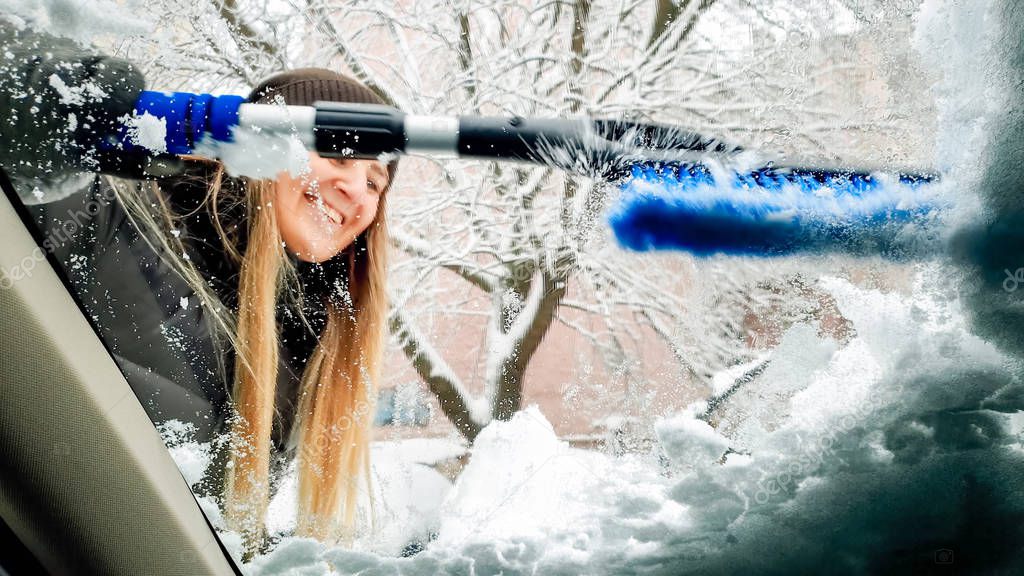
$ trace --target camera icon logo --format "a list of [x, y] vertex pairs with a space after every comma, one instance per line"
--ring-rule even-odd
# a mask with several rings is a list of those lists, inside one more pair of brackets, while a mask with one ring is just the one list
[[937, 549], [934, 554], [934, 560], [936, 564], [953, 564], [954, 560], [954, 554], [953, 550], [947, 549]]

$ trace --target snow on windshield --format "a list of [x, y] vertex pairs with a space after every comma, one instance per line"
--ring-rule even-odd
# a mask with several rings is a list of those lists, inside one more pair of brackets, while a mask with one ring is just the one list
[[[1019, 481], [1024, 415], [1019, 411], [959, 410], [982, 404], [1013, 381], [1012, 359], [969, 331], [962, 308], [948, 298], [950, 287], [944, 269], [922, 269], [915, 280], [915, 300], [859, 288], [839, 278], [825, 281], [859, 335], [842, 347], [800, 326], [791, 330], [772, 356], [772, 367], [759, 382], [759, 397], [784, 396], [767, 421], [758, 421], [756, 405], [731, 439], [696, 417], [703, 405], [656, 422], [658, 448], [649, 453], [617, 456], [574, 448], [560, 440], [536, 405], [487, 427], [474, 443], [470, 462], [450, 489], [432, 489], [439, 480], [413, 456], [380, 445], [375, 452], [375, 475], [387, 480], [380, 499], [400, 508], [380, 515], [384, 536], [361, 541], [354, 550], [329, 547], [307, 539], [285, 537], [273, 552], [247, 565], [250, 574], [321, 573], [354, 574], [373, 569], [402, 574], [519, 573], [730, 573], [734, 571], [811, 572], [841, 550], [849, 562], [872, 562], [881, 546], [890, 551], [931, 541], [938, 551], [967, 536], [950, 531], [949, 520], [962, 514], [965, 469], [975, 487], [1012, 485]], [[436, 535], [423, 551], [410, 558], [395, 558], [395, 543], [420, 541], [428, 532]], [[986, 501], [979, 513], [999, 516], [1007, 501]]]

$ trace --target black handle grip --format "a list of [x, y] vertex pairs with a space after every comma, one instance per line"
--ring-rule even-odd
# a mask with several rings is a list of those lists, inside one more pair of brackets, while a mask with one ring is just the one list
[[375, 158], [383, 154], [403, 152], [405, 146], [404, 113], [390, 106], [373, 104], [356, 104], [333, 102], [315, 102], [316, 111], [314, 135], [316, 151], [325, 157]]
[[586, 124], [580, 121], [560, 119], [529, 119], [518, 117], [495, 117], [461, 116], [459, 120], [459, 130], [457, 150], [460, 157], [472, 157], [498, 159], [507, 159], [545, 163], [552, 151], [579, 148], [579, 141], [586, 128]]

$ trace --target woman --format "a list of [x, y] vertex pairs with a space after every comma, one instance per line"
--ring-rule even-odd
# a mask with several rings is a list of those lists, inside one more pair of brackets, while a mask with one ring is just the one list
[[[368, 477], [369, 431], [372, 421], [373, 383], [377, 373], [386, 318], [385, 282], [387, 238], [385, 198], [396, 168], [375, 160], [323, 158], [311, 152], [308, 174], [281, 173], [274, 181], [226, 178], [223, 165], [203, 163], [186, 177], [163, 183], [167, 201], [155, 214], [122, 187], [121, 200], [151, 230], [159, 229], [163, 216], [165, 255], [190, 255], [171, 264], [187, 278], [212, 319], [213, 332], [235, 352], [228, 379], [232, 382], [229, 439], [214, 466], [225, 462], [223, 504], [228, 526], [245, 534], [249, 551], [258, 546], [271, 489], [270, 472], [273, 455], [279, 468], [294, 455], [298, 473], [298, 534], [332, 541], [349, 535], [354, 526], [357, 498]], [[248, 101], [309, 106], [316, 100], [382, 103], [369, 89], [342, 75], [322, 69], [304, 69], [273, 76], [256, 86]], [[208, 192], [199, 206], [193, 205], [197, 187]]]
[[[259, 531], [268, 500], [272, 425], [279, 356], [277, 305], [295, 263], [299, 289], [287, 291], [299, 305], [284, 310], [298, 312], [285, 334], [298, 330], [296, 359], [302, 364], [298, 393], [281, 404], [297, 403], [291, 437], [298, 450], [298, 534], [326, 539], [343, 535], [353, 527], [360, 476], [368, 474], [369, 429], [372, 423], [372, 383], [376, 377], [386, 319], [385, 287], [387, 236], [385, 220], [385, 195], [395, 171], [377, 160], [326, 159], [310, 153], [310, 174], [294, 175], [283, 173], [274, 181], [244, 181], [248, 229], [244, 247], [238, 250], [225, 233], [221, 235], [227, 253], [240, 257], [233, 397], [237, 417], [232, 421], [230, 459], [225, 487], [225, 509], [231, 524], [254, 537]], [[325, 70], [307, 69], [273, 76], [256, 87], [248, 100], [263, 103], [280, 99], [290, 105], [310, 105], [316, 100], [382, 103], [372, 92], [349, 78]], [[218, 169], [210, 184], [213, 198], [224, 190], [222, 171]], [[286, 415], [282, 430], [291, 428]]]
[[[385, 325], [386, 195], [396, 168], [374, 160], [322, 158], [311, 152], [308, 173], [261, 180], [227, 177], [220, 163], [190, 159], [183, 173], [154, 183], [98, 177], [77, 194], [58, 193], [58, 200], [29, 207], [64, 269], [79, 300], [154, 421], [182, 420], [195, 426], [203, 440], [227, 431], [202, 488], [220, 497], [228, 527], [244, 534], [247, 555], [261, 547], [272, 473], [294, 458], [298, 474], [297, 534], [338, 541], [352, 534], [360, 485], [368, 480], [369, 431], [372, 421], [373, 382], [377, 372]], [[68, 117], [52, 88], [51, 74], [114, 74], [118, 95], [141, 91], [141, 78], [122, 62], [82, 54], [78, 46], [40, 35], [5, 31], [4, 49], [37, 53], [40, 45], [47, 46], [47, 56], [18, 60], [27, 63], [0, 86], [11, 94], [39, 95], [28, 100], [18, 95], [3, 102], [17, 119], [26, 100], [42, 109], [39, 118]], [[307, 106], [316, 100], [382, 103], [373, 92], [352, 79], [327, 70], [305, 69], [272, 76], [254, 88], [249, 101]], [[53, 148], [45, 143], [18, 156], [14, 147], [0, 162], [12, 175], [23, 198], [69, 181], [43, 178], [53, 159], [28, 167], [23, 158]], [[67, 86], [81, 85], [83, 78], [67, 77]], [[34, 123], [41, 132], [55, 128]]]

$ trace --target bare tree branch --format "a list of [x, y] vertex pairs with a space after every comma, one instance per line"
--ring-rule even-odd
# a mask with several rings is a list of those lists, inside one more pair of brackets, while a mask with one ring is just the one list
[[407, 320], [401, 310], [393, 309], [389, 321], [391, 332], [397, 337], [406, 356], [430, 390], [437, 398], [444, 413], [452, 423], [468, 440], [472, 441], [483, 427], [483, 423], [474, 420], [469, 401], [470, 395], [466, 393], [455, 375], [439, 353], [431, 347], [427, 338], [417, 332]]
[[565, 278], [541, 273], [539, 286], [535, 289], [542, 291], [536, 306], [525, 318], [516, 319], [527, 324], [519, 333], [510, 349], [511, 353], [502, 364], [502, 371], [492, 407], [492, 417], [499, 420], [507, 420], [520, 408], [526, 367], [535, 354], [554, 319], [560, 303], [566, 292], [567, 283]]
[[[458, 13], [459, 27], [459, 45], [458, 54], [461, 72], [466, 76], [466, 80], [463, 86], [466, 90], [467, 94], [466, 101], [473, 102], [476, 96], [476, 84], [475, 71], [473, 67], [472, 35], [468, 11]], [[477, 112], [475, 105], [472, 111]]]
[[326, 35], [328, 39], [334, 43], [336, 53], [340, 56], [356, 77], [387, 104], [393, 106], [397, 106], [397, 101], [392, 91], [385, 88], [363, 64], [361, 60], [351, 50], [335, 24], [330, 12], [321, 7], [317, 1], [313, 0], [308, 3], [309, 9], [303, 13], [314, 27]]
[[232, 30], [236, 32], [243, 40], [264, 55], [274, 60], [284, 67], [284, 63], [277, 45], [272, 43], [267, 40], [239, 16], [239, 9], [236, 0], [214, 0], [220, 15]]
[[411, 255], [431, 261], [436, 261], [440, 258], [438, 265], [457, 274], [461, 277], [486, 293], [493, 293], [497, 288], [497, 283], [493, 274], [487, 273], [480, 269], [479, 265], [470, 262], [452, 261], [444, 256], [429, 250], [425, 241], [416, 239], [397, 231], [390, 236], [395, 246]]

